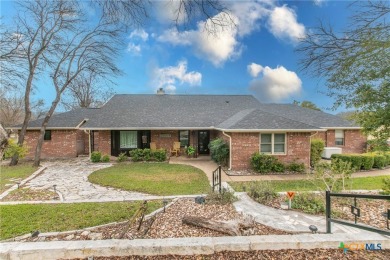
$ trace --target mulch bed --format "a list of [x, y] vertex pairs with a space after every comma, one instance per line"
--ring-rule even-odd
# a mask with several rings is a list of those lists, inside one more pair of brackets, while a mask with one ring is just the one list
[[49, 190], [34, 189], [23, 187], [20, 188], [12, 191], [5, 197], [0, 201], [38, 201], [55, 200], [59, 200], [58, 194], [56, 192]]
[[[208, 229], [184, 224], [182, 224], [182, 218], [189, 215], [191, 216], [204, 217], [219, 221], [224, 221], [241, 219], [246, 217], [236, 211], [232, 204], [221, 205], [211, 204], [196, 204], [193, 199], [184, 198], [179, 199], [164, 211], [159, 213], [153, 217], [143, 222], [139, 231], [138, 228], [138, 222], [132, 224], [124, 235], [122, 239], [138, 239], [142, 238], [146, 239], [169, 238], [194, 237], [216, 237], [227, 236], [226, 234]], [[28, 237], [22, 240], [24, 242], [40, 242], [44, 241], [75, 240], [114, 239], [120, 238], [123, 230], [127, 228], [127, 223], [116, 223], [118, 224], [107, 225], [103, 227], [98, 227], [87, 231], [83, 230], [78, 231], [71, 234], [67, 233], [55, 236], [48, 236]], [[276, 229], [257, 223], [256, 223], [253, 231], [255, 235], [284, 235], [293, 233]]]
[[177, 255], [151, 256], [125, 256], [119, 257], [115, 256], [107, 257], [94, 257], [93, 260], [159, 260], [172, 259], [195, 260], [223, 260], [227, 259], [244, 260], [253, 260], [257, 259], [272, 260], [278, 259], [283, 260], [306, 260], [310, 259], [323, 260], [336, 259], [359, 260], [375, 259], [378, 260], [386, 260], [390, 258], [390, 250], [368, 251], [364, 250], [352, 251], [348, 251], [345, 255], [341, 249], [314, 249], [308, 250], [302, 249], [298, 250], [286, 249], [284, 250], [273, 250], [251, 251], [226, 251], [215, 253], [211, 255], [191, 255], [187, 256]]
[[278, 172], [272, 172], [264, 174], [265, 173], [259, 173], [253, 170], [249, 169], [244, 170], [236, 171], [225, 169], [224, 168], [224, 172], [229, 176], [259, 176], [278, 175], [297, 175], [301, 176], [307, 174], [304, 172], [302, 173], [290, 171]]

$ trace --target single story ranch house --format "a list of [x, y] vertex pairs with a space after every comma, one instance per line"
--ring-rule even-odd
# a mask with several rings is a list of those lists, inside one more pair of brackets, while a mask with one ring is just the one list
[[[102, 108], [82, 108], [59, 114], [53, 115], [48, 125], [42, 150], [42, 158], [75, 157], [79, 155], [87, 155], [94, 151], [113, 156], [137, 148], [149, 148], [152, 141], [158, 148], [170, 150], [175, 142], [180, 141], [183, 148], [190, 145], [195, 147], [199, 155], [209, 155], [208, 143], [218, 137], [225, 139], [230, 147], [230, 168], [236, 170], [249, 168], [250, 156], [257, 151], [275, 156], [283, 162], [303, 162], [307, 168], [310, 163], [310, 143], [313, 138], [323, 138], [327, 147], [340, 147], [343, 153], [364, 153], [366, 146], [366, 138], [361, 132], [361, 128], [337, 116], [291, 104], [263, 104], [250, 95], [167, 95], [161, 90], [156, 94], [115, 94]], [[42, 120], [30, 121], [25, 140], [30, 150], [28, 156], [32, 158]]]

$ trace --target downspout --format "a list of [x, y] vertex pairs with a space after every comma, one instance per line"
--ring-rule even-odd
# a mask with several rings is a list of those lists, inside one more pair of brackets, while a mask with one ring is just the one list
[[88, 145], [89, 149], [89, 158], [91, 158], [91, 136], [90, 131], [92, 130], [84, 130], [85, 133], [89, 135], [88, 136], [89, 146]]
[[223, 131], [222, 130], [222, 134], [229, 138], [229, 166], [228, 170], [231, 170], [232, 164], [232, 140], [231, 136], [230, 136]]

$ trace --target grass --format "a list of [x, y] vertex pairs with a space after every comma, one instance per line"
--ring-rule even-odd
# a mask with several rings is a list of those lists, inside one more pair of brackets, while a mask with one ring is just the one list
[[33, 165], [25, 164], [20, 164], [16, 166], [7, 166], [1, 165], [0, 168], [0, 193], [4, 192], [6, 190], [12, 186], [7, 186], [7, 184], [11, 184], [13, 185], [16, 183], [11, 180], [12, 179], [18, 179], [16, 178], [24, 179], [31, 175], [31, 174], [37, 170], [37, 168], [32, 166]]
[[[86, 203], [64, 204], [36, 204], [30, 205], [26, 204], [16, 205], [4, 205], [0, 206], [0, 239], [6, 239], [25, 234], [37, 230], [41, 232], [54, 232], [74, 230], [118, 221], [122, 221], [130, 219], [131, 217], [140, 206], [142, 202], [110, 202], [106, 203]], [[162, 201], [148, 201], [148, 209], [147, 214], [162, 206]]]
[[194, 167], [186, 165], [161, 163], [133, 163], [129, 164], [118, 164], [108, 168], [102, 169], [92, 173], [88, 178], [90, 182], [104, 186], [108, 186], [125, 190], [164, 196], [171, 195], [183, 195], [207, 193], [210, 189], [209, 182], [204, 172]]
[[[314, 183], [308, 180], [279, 180], [275, 181], [269, 181], [270, 183], [277, 192], [286, 191], [304, 191], [325, 190], [325, 186], [322, 182], [318, 181]], [[373, 177], [352, 178], [346, 181], [346, 190], [373, 190], [382, 189], [383, 185], [383, 179], [390, 177], [388, 176], [377, 176]], [[248, 187], [249, 187], [251, 182], [229, 182], [229, 183], [235, 191], [244, 191]]]

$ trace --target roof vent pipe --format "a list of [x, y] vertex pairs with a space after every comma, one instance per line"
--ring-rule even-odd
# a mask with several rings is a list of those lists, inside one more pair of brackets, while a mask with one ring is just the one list
[[157, 91], [157, 95], [164, 95], [165, 93], [165, 92], [163, 88], [159, 88]]

